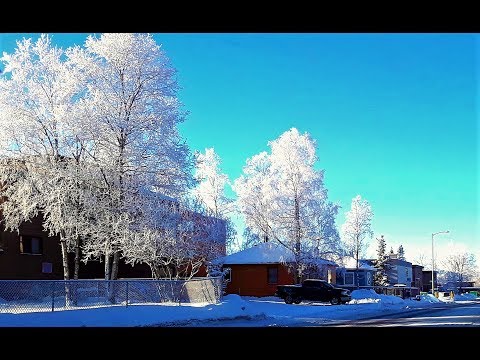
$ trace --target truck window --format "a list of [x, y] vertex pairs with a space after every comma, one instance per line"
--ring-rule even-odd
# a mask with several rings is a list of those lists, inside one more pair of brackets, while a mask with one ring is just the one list
[[323, 288], [324, 286], [323, 282], [319, 281], [305, 281], [302, 286], [311, 287]]

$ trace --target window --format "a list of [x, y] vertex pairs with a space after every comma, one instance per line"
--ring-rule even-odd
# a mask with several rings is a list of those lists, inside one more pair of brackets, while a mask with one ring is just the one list
[[347, 285], [354, 285], [354, 273], [345, 273], [345, 280], [344, 284]]
[[267, 269], [268, 273], [268, 280], [267, 278], [268, 284], [277, 284], [278, 282], [278, 268], [276, 267], [270, 267]]
[[223, 269], [223, 273], [224, 281], [227, 282], [231, 282], [231, 268], [225, 268]]
[[21, 235], [20, 238], [20, 253], [25, 254], [42, 254], [43, 247], [42, 240], [41, 238]]

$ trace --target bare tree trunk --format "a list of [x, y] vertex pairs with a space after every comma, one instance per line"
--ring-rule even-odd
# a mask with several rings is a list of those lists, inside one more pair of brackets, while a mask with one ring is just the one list
[[151, 270], [152, 276], [153, 279], [158, 280], [158, 274], [157, 267], [155, 265], [149, 264]]
[[68, 255], [66, 241], [63, 235], [62, 234], [60, 235], [61, 239], [60, 241], [61, 245], [62, 258], [63, 268], [64, 280], [70, 280], [69, 269], [68, 259]]
[[359, 247], [357, 242], [356, 251], [356, 279], [357, 289], [359, 289]]
[[120, 256], [120, 250], [119, 252], [118, 250], [114, 252], [113, 259], [111, 275], [111, 280], [116, 280], [118, 279], [118, 275]]
[[301, 230], [300, 221], [299, 206], [298, 199], [295, 195], [295, 258], [296, 264], [295, 279], [295, 283], [298, 284], [301, 282], [300, 266], [301, 266], [299, 259], [300, 255], [301, 247]]
[[[74, 269], [74, 277], [73, 275], [74, 280], [78, 280], [79, 276], [80, 256], [80, 238], [77, 236], [75, 247]], [[77, 305], [77, 286], [80, 285], [76, 283], [72, 285], [74, 285], [74, 290], [73, 303], [76, 307]]]
[[105, 255], [105, 263], [104, 268], [105, 280], [110, 280], [110, 256], [109, 252], [106, 252]]
[[78, 280], [79, 276], [80, 258], [81, 253], [80, 252], [80, 237], [77, 236], [75, 247], [75, 252], [74, 271], [74, 279], [77, 280]]
[[69, 270], [68, 257], [67, 246], [66, 241], [63, 234], [61, 233], [60, 235], [61, 239], [60, 241], [61, 245], [62, 259], [64, 275], [65, 285], [64, 284], [65, 296], [65, 305], [68, 306], [71, 304], [71, 296], [70, 292], [69, 283], [66, 281], [70, 280]]

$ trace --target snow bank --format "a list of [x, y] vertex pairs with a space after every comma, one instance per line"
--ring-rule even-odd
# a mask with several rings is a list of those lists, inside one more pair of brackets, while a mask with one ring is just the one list
[[379, 294], [377, 294], [374, 290], [370, 289], [360, 289], [358, 290], [353, 290], [351, 293], [352, 299], [358, 300], [361, 299], [380, 299]]
[[403, 305], [405, 301], [401, 298], [397, 296], [391, 295], [378, 294], [374, 290], [370, 289], [361, 289], [352, 291], [351, 296], [352, 294], [352, 299], [348, 304], [358, 304], [373, 303], [377, 303], [383, 306], [386, 305]]
[[440, 300], [434, 296], [430, 294], [423, 294], [425, 295], [420, 295], [421, 299], [421, 301], [432, 303], [439, 303], [442, 301]]
[[227, 317], [250, 316], [255, 316], [259, 315], [252, 306], [251, 304], [238, 295], [234, 294], [230, 294], [223, 297], [222, 306], [222, 312], [224, 312]]
[[476, 300], [477, 298], [474, 294], [466, 293], [462, 294], [455, 294], [454, 297], [454, 301], [469, 301]]

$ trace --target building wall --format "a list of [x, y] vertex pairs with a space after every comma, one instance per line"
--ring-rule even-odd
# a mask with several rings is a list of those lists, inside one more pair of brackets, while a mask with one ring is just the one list
[[412, 264], [409, 262], [393, 258], [391, 258], [386, 262], [389, 266], [386, 271], [390, 284], [404, 284], [410, 286], [413, 277], [412, 274]]
[[[422, 273], [423, 284], [423, 288], [422, 291], [427, 292], [431, 292], [432, 284], [432, 271], [427, 271], [423, 270]], [[435, 289], [438, 285], [437, 278], [437, 271], [434, 271], [434, 275]]]
[[411, 266], [397, 265], [398, 281], [398, 283], [403, 284], [407, 285], [405, 286], [410, 286], [412, 279], [412, 270]]
[[417, 265], [412, 265], [412, 279], [411, 286], [413, 287], [417, 287], [420, 289], [424, 288], [423, 287], [423, 276], [422, 274], [423, 266]]
[[[292, 275], [285, 266], [278, 264], [234, 264], [230, 265], [224, 265], [223, 268], [231, 268], [231, 281], [227, 283], [226, 292], [228, 294], [237, 294], [243, 296], [255, 296], [259, 297], [268, 296], [272, 296], [276, 293], [276, 285], [294, 284], [294, 280]], [[268, 267], [278, 268], [278, 282], [275, 284], [268, 284]]]
[[[356, 269], [338, 269], [336, 277], [336, 284], [340, 285], [351, 286], [357, 286], [357, 273]], [[373, 270], [359, 269], [358, 272], [358, 286], [373, 286], [374, 272]], [[348, 275], [353, 280], [353, 284], [349, 283], [345, 284], [345, 279]]]
[[[38, 217], [29, 222], [24, 223], [20, 226], [19, 233], [3, 231], [4, 229], [0, 227], [0, 246], [3, 251], [0, 251], [0, 279], [59, 279], [63, 279], [63, 271], [61, 254], [59, 241], [57, 237], [50, 237], [43, 231], [41, 219]], [[22, 254], [20, 250], [20, 235], [27, 236], [34, 236], [42, 239], [42, 254]], [[51, 264], [52, 273], [42, 273], [42, 263], [47, 263]]]
[[[63, 271], [63, 265], [60, 242], [58, 237], [50, 237], [43, 230], [41, 217], [36, 217], [30, 222], [25, 222], [20, 226], [19, 233], [15, 232], [5, 231], [4, 227], [0, 223], [0, 280], [60, 280], [64, 278]], [[125, 263], [124, 259], [120, 259], [119, 267], [118, 278], [151, 278], [152, 274], [149, 266], [145, 264], [136, 264], [133, 267]], [[79, 277], [82, 279], [104, 279], [104, 262], [99, 261], [90, 261], [85, 264], [80, 261]], [[22, 254], [20, 250], [20, 235], [37, 237], [42, 239], [42, 254]], [[69, 252], [69, 265], [70, 277], [73, 278], [74, 260], [74, 254]], [[42, 263], [47, 263], [51, 264], [51, 273], [46, 273], [42, 272]], [[195, 276], [206, 276], [206, 270], [203, 265]]]

